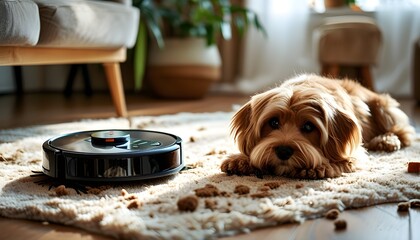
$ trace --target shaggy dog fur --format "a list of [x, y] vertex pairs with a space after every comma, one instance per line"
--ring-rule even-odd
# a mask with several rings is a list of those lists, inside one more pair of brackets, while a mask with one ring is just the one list
[[302, 75], [286, 81], [278, 87], [252, 97], [234, 116], [231, 123], [232, 132], [241, 153], [230, 155], [221, 165], [221, 170], [228, 174], [247, 175], [256, 174], [259, 178], [264, 174], [271, 174], [291, 177], [315, 179], [329, 177], [337, 177], [344, 173], [352, 172], [356, 170], [357, 163], [361, 163], [368, 158], [366, 150], [391, 152], [410, 145], [415, 132], [406, 114], [399, 109], [399, 103], [387, 94], [378, 94], [363, 87], [355, 81], [330, 79], [314, 75]]

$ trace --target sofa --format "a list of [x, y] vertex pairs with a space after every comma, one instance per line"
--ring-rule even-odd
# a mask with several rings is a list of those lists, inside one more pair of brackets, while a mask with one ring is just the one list
[[120, 63], [126, 61], [126, 49], [134, 46], [137, 35], [140, 14], [138, 9], [132, 6], [131, 0], [110, 0], [106, 1], [82, 0], [0, 0], [0, 66], [16, 66], [54, 64], [76, 64], [101, 63], [104, 68], [117, 116], [127, 116], [127, 112], [120, 68]]

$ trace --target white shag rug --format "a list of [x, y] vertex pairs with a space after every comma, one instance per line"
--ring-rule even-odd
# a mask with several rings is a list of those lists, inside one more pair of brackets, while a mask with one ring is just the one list
[[[84, 120], [77, 122], [0, 131], [0, 215], [4, 217], [29, 219], [60, 223], [123, 239], [206, 239], [230, 235], [262, 227], [323, 217], [330, 208], [342, 210], [384, 203], [404, 201], [420, 197], [419, 174], [407, 174], [407, 161], [420, 159], [420, 139], [415, 140], [413, 146], [391, 154], [381, 153], [371, 153], [370, 160], [363, 170], [332, 179], [318, 180], [303, 180], [266, 176], [262, 179], [251, 176], [228, 176], [220, 171], [220, 165], [226, 155], [238, 152], [229, 134], [229, 124], [232, 113], [217, 112], [196, 114], [184, 113], [155, 117], [137, 117], [130, 119]], [[32, 171], [40, 171], [42, 159], [42, 143], [51, 137], [77, 131], [109, 128], [132, 129], [146, 129], [170, 132], [183, 138], [183, 153], [187, 169], [171, 177], [127, 184], [96, 186], [87, 186], [88, 193], [78, 193], [68, 186], [50, 187], [48, 183], [40, 184], [34, 182], [47, 177], [31, 177]], [[187, 206], [197, 200], [198, 205], [194, 211], [180, 211], [177, 204], [179, 200], [189, 196]]]

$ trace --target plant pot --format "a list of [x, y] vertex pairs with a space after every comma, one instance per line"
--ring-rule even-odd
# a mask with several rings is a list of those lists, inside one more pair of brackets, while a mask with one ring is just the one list
[[200, 38], [192, 38], [178, 39], [174, 38], [165, 40], [165, 46], [162, 50], [156, 46], [152, 46], [149, 53], [147, 76], [149, 86], [156, 96], [166, 98], [191, 99], [196, 99], [204, 97], [212, 85], [221, 78], [221, 59], [217, 46], [207, 46], [205, 40]]

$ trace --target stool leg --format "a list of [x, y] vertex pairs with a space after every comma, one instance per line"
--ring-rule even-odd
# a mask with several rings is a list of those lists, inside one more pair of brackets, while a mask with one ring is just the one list
[[339, 77], [340, 73], [340, 66], [335, 64], [323, 64], [322, 66], [321, 75], [326, 77], [337, 78]]
[[73, 87], [74, 83], [78, 70], [78, 68], [81, 66], [78, 64], [72, 64], [71, 66], [70, 64], [70, 69], [68, 77], [66, 83], [64, 91], [64, 95], [67, 97], [69, 97], [72, 95], [73, 91]]
[[14, 75], [16, 91], [17, 95], [22, 95], [23, 93], [23, 80], [22, 67], [20, 66], [13, 66]]
[[361, 74], [361, 81], [362, 85], [371, 90], [374, 91], [374, 88], [372, 75], [370, 69], [370, 67], [365, 65], [360, 68]]
[[120, 117], [127, 117], [127, 111], [124, 92], [122, 80], [120, 67], [119, 63], [115, 62], [116, 63], [103, 63], [104, 68], [108, 82], [108, 84], [112, 97], [116, 111], [117, 115]]

